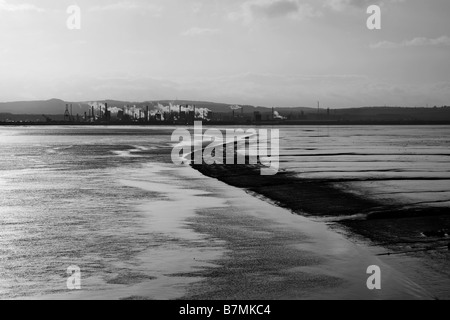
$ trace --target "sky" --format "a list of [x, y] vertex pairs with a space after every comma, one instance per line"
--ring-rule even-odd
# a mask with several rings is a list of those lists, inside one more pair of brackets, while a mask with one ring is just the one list
[[[370, 106], [418, 106], [450, 105], [450, 0], [165, 0], [0, 0], [0, 101], [44, 100], [58, 98], [68, 101], [90, 101], [108, 99], [131, 101], [172, 100], [179, 99], [280, 107], [315, 106], [319, 100], [324, 107], [336, 108]], [[369, 30], [366, 25], [368, 6], [373, 4], [381, 6], [381, 30]], [[67, 27], [67, 7], [77, 5], [81, 11], [80, 30], [72, 30]]]

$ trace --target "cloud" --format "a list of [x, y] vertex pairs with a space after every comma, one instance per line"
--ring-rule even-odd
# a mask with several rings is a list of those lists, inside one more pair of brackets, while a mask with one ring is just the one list
[[450, 37], [446, 36], [441, 36], [441, 37], [433, 39], [422, 37], [417, 37], [411, 40], [405, 40], [401, 42], [382, 41], [369, 46], [373, 49], [396, 48], [413, 47], [438, 46], [450, 46]]
[[229, 13], [228, 18], [232, 20], [242, 20], [246, 25], [257, 19], [290, 18], [297, 20], [301, 20], [324, 16], [322, 11], [325, 7], [333, 11], [340, 12], [350, 11], [353, 12], [356, 10], [365, 9], [369, 6], [374, 4], [382, 6], [386, 6], [390, 4], [405, 2], [407, 0], [324, 0], [316, 1], [294, 0], [245, 0], [240, 6], [239, 10]]
[[299, 9], [297, 2], [291, 1], [281, 0], [283, 1], [278, 1], [268, 2], [264, 4], [258, 4], [254, 3], [250, 7], [253, 13], [253, 14], [270, 18], [275, 17], [283, 17], [288, 15], [297, 13]]
[[218, 29], [202, 28], [194, 27], [185, 31], [180, 35], [185, 36], [192, 36], [190, 37], [197, 36], [208, 36], [217, 34], [221, 31]]
[[203, 4], [198, 2], [194, 3], [193, 3], [191, 7], [192, 7], [192, 10], [194, 14], [195, 14], [199, 13], [202, 9], [203, 8]]
[[164, 7], [158, 5], [146, 3], [147, 4], [142, 4], [130, 1], [122, 1], [118, 2], [109, 4], [101, 6], [94, 6], [89, 9], [91, 12], [112, 11], [135, 11], [139, 10], [140, 11], [144, 11], [148, 14], [149, 13], [154, 16], [157, 17], [161, 16]]
[[[180, 87], [189, 92], [191, 97], [202, 100], [221, 101], [231, 103], [287, 107], [285, 106], [315, 105], [318, 99], [331, 105], [345, 105], [353, 100], [357, 100], [358, 94], [364, 84], [371, 82], [365, 75], [288, 75], [272, 74], [246, 73], [221, 77], [209, 78], [210, 77], [183, 80], [179, 79]], [[343, 96], [338, 99], [333, 96], [337, 93]]]
[[246, 24], [250, 23], [256, 19], [290, 18], [301, 20], [314, 17], [321, 16], [320, 12], [315, 10], [311, 5], [302, 2], [298, 0], [251, 0], [243, 3], [240, 7], [239, 11], [230, 13], [228, 16], [231, 20], [241, 20]]
[[325, 0], [324, 6], [340, 12], [344, 11], [350, 8], [366, 8], [371, 5], [379, 5], [383, 6], [394, 3], [398, 3], [406, 1], [407, 0]]
[[13, 4], [9, 3], [5, 0], [0, 0], [0, 11], [16, 12], [25, 11], [29, 11], [44, 12], [45, 10], [36, 6], [32, 4], [27, 3]]

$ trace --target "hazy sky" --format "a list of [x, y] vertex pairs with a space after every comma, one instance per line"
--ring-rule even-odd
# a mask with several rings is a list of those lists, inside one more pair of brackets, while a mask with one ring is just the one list
[[[187, 99], [270, 106], [314, 106], [319, 99], [324, 106], [333, 107], [376, 105], [406, 105], [413, 106], [450, 104], [450, 1], [444, 0], [156, 0], [0, 0], [0, 101], [27, 100], [57, 98], [75, 101], [79, 100], [114, 99], [138, 101], [164, 99]], [[382, 30], [372, 32], [366, 28], [367, 8], [371, 4], [382, 5]], [[69, 30], [66, 25], [68, 6], [74, 4], [81, 8], [81, 30]]]

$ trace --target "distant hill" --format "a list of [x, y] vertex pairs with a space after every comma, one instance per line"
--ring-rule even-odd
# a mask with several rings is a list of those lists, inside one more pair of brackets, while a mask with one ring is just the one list
[[65, 108], [65, 102], [61, 100], [57, 99], [50, 99], [52, 100], [40, 101], [12, 102], [0, 103], [0, 113], [23, 114], [64, 114]]

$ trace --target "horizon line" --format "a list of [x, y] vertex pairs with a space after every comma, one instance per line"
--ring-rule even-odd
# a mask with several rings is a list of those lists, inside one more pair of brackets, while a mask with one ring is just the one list
[[[168, 102], [182, 102], [180, 101], [189, 102], [206, 103], [226, 105], [233, 106], [243, 106], [257, 108], [267, 108], [284, 109], [282, 108], [290, 109], [301, 108], [318, 109], [313, 106], [276, 106], [278, 107], [260, 105], [242, 104], [219, 102], [204, 100], [180, 99], [165, 99], [149, 100], [135, 101], [129, 100], [107, 99], [102, 99], [94, 100], [96, 99], [87, 100], [71, 101], [58, 98], [51, 98], [49, 99], [23, 100], [5, 101], [0, 101], [0, 104], [17, 103], [22, 103], [45, 102], [52, 101], [56, 100], [65, 103], [87, 103], [85, 104], [111, 101], [127, 103], [131, 103], [140, 104], [145, 103]], [[329, 110], [350, 109], [375, 108], [405, 108], [416, 109], [423, 108], [427, 109], [440, 108], [450, 107], [450, 105], [432, 106], [412, 106], [390, 105], [367, 105], [355, 107], [320, 107], [319, 110], [324, 110], [331, 109]]]

